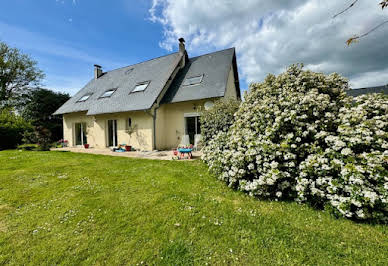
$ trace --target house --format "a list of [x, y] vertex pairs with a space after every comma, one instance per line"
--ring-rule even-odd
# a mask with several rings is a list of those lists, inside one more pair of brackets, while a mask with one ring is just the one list
[[139, 150], [169, 149], [181, 144], [193, 144], [200, 139], [200, 124], [199, 117], [203, 108], [209, 108], [215, 100], [227, 97], [241, 99], [235, 49], [232, 48], [190, 58], [185, 48], [185, 39], [180, 38], [178, 52], [107, 72], [103, 72], [100, 66], [95, 65], [93, 79], [53, 114], [63, 116], [64, 139], [68, 140], [70, 146], [81, 146], [86, 143], [93, 147], [100, 148], [111, 147], [126, 143]]

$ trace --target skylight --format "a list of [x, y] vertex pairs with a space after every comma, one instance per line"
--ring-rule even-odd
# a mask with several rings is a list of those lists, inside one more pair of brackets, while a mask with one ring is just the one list
[[143, 83], [138, 83], [135, 87], [135, 89], [131, 92], [137, 92], [144, 91], [146, 89], [150, 82], [141, 82]]
[[183, 84], [183, 86], [195, 85], [201, 83], [203, 78], [203, 74], [199, 76], [189, 77], [191, 78], [186, 78]]
[[99, 97], [102, 98], [106, 98], [111, 96], [116, 90], [117, 89], [111, 89], [106, 91]]
[[89, 97], [93, 94], [87, 94], [83, 96], [77, 101], [79, 102], [83, 102], [89, 99]]

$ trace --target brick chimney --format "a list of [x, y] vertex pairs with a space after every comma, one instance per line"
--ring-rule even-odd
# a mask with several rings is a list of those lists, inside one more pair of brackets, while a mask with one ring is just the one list
[[102, 69], [100, 65], [95, 64], [94, 67], [94, 78], [97, 79], [102, 76], [103, 72], [102, 73]]

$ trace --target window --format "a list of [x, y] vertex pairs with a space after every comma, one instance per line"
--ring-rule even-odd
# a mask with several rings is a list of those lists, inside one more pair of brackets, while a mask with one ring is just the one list
[[111, 89], [106, 91], [99, 97], [102, 98], [106, 98], [111, 96], [116, 90], [117, 89]]
[[201, 134], [201, 127], [200, 120], [200, 116], [192, 114], [187, 114], [187, 116], [185, 116], [185, 135], [188, 135], [190, 144], [195, 144], [195, 136]]
[[183, 84], [183, 86], [196, 85], [202, 82], [203, 76], [204, 76], [203, 74], [199, 76], [189, 77], [191, 78], [186, 78]]
[[74, 127], [75, 133], [74, 131], [75, 137], [75, 145], [82, 145], [87, 144], [87, 140], [86, 123], [75, 123]]
[[131, 118], [128, 118], [127, 123], [127, 127], [130, 128], [131, 128], [132, 124]]
[[144, 91], [148, 86], [150, 82], [141, 82], [143, 83], [138, 83], [135, 87], [135, 89], [131, 92], [137, 92]]
[[93, 94], [87, 94], [83, 96], [76, 102], [83, 102], [89, 99], [89, 97]]

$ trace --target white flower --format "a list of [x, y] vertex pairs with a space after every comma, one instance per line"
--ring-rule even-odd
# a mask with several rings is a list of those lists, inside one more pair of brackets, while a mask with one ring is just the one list
[[341, 154], [346, 156], [352, 154], [352, 150], [349, 148], [345, 148], [341, 150]]

